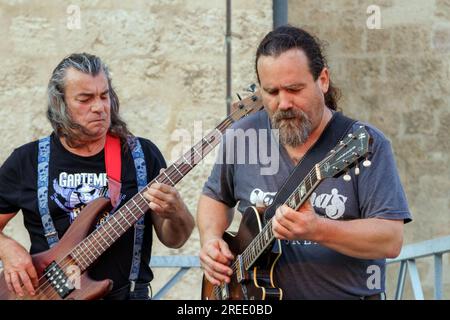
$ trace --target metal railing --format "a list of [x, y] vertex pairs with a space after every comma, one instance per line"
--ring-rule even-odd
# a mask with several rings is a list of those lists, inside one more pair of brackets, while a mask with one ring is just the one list
[[167, 292], [177, 283], [190, 268], [200, 268], [200, 262], [198, 256], [151, 256], [150, 266], [153, 268], [179, 268], [179, 270], [153, 295], [152, 299], [159, 300], [164, 297]]
[[405, 245], [402, 249], [400, 255], [394, 259], [389, 259], [385, 262], [388, 264], [400, 263], [400, 267], [395, 296], [395, 300], [399, 300], [402, 299], [406, 280], [406, 274], [409, 273], [413, 293], [416, 300], [423, 300], [424, 296], [423, 292], [422, 285], [416, 263], [416, 259], [434, 256], [434, 299], [439, 300], [443, 299], [443, 262], [442, 258], [443, 254], [450, 252], [450, 236], [446, 236], [413, 244]]
[[[400, 267], [395, 296], [395, 300], [402, 300], [406, 279], [407, 272], [409, 275], [415, 300], [423, 300], [424, 296], [421, 281], [416, 262], [417, 259], [434, 256], [434, 299], [439, 300], [443, 299], [443, 262], [442, 258], [443, 254], [450, 252], [450, 236], [446, 236], [413, 244], [405, 245], [402, 249], [400, 255], [394, 259], [387, 259], [386, 263], [388, 266], [396, 263], [400, 263]], [[179, 270], [153, 295], [153, 299], [158, 300], [164, 297], [167, 292], [177, 283], [190, 268], [200, 268], [200, 262], [198, 256], [152, 256], [150, 263], [151, 268], [178, 268]], [[2, 268], [2, 264], [0, 260], [0, 269]]]

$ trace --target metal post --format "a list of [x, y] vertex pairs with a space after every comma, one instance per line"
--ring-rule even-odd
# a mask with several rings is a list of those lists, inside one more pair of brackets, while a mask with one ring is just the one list
[[231, 109], [232, 96], [231, 98], [232, 74], [232, 67], [231, 58], [232, 58], [231, 45], [231, 0], [226, 0], [226, 35], [225, 39], [226, 43], [226, 99], [227, 117], [230, 113]]
[[415, 299], [418, 300], [424, 300], [424, 295], [422, 289], [420, 278], [416, 264], [415, 259], [409, 259], [411, 260], [407, 260], [407, 264], [411, 282], [412, 287]]
[[442, 262], [442, 254], [435, 254], [434, 257], [434, 262], [435, 278], [435, 282], [434, 287], [435, 285], [435, 291], [434, 295], [436, 300], [441, 300], [442, 298], [442, 281], [443, 283], [442, 274], [442, 267], [443, 269]]
[[273, 27], [274, 29], [280, 26], [284, 25], [288, 23], [288, 0], [273, 0]]

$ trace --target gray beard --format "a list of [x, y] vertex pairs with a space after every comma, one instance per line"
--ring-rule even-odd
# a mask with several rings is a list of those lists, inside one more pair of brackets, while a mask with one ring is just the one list
[[305, 112], [301, 110], [297, 109], [298, 110], [279, 111], [275, 112], [270, 118], [273, 128], [279, 130], [278, 132], [279, 140], [282, 145], [289, 146], [294, 148], [302, 145], [306, 142], [310, 135], [312, 130], [312, 125], [311, 121]]

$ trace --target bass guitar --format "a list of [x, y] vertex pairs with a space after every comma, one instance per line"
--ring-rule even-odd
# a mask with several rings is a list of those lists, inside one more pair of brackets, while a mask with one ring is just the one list
[[[204, 137], [179, 159], [154, 179], [144, 188], [129, 200], [100, 226], [93, 230], [99, 215], [112, 209], [110, 200], [104, 197], [100, 197], [87, 205], [82, 211], [77, 219], [72, 223], [59, 242], [49, 250], [32, 256], [32, 260], [39, 277], [39, 283], [34, 296], [26, 296], [19, 299], [35, 300], [47, 300], [80, 299], [87, 300], [103, 298], [112, 288], [112, 281], [108, 279], [97, 281], [92, 280], [88, 275], [89, 267], [118, 239], [130, 228], [149, 210], [148, 201], [143, 197], [143, 193], [155, 182], [174, 186], [204, 158], [220, 141], [222, 135], [229, 126], [236, 121], [263, 108], [262, 100], [258, 91], [232, 105], [235, 111]], [[20, 298], [8, 290], [3, 273], [0, 272], [0, 300], [18, 299]]]

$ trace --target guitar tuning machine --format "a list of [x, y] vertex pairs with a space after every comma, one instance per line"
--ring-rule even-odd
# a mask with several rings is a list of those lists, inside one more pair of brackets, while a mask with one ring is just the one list
[[343, 177], [344, 181], [348, 182], [351, 181], [351, 177], [347, 172]]
[[246, 88], [244, 90], [248, 92], [255, 93], [256, 89], [256, 83], [255, 85], [254, 83], [250, 85]]
[[370, 167], [371, 165], [371, 161], [366, 158], [367, 159], [363, 162], [363, 166], [366, 167]]
[[359, 164], [360, 163], [356, 162], [355, 171], [355, 175], [359, 175], [360, 173]]

